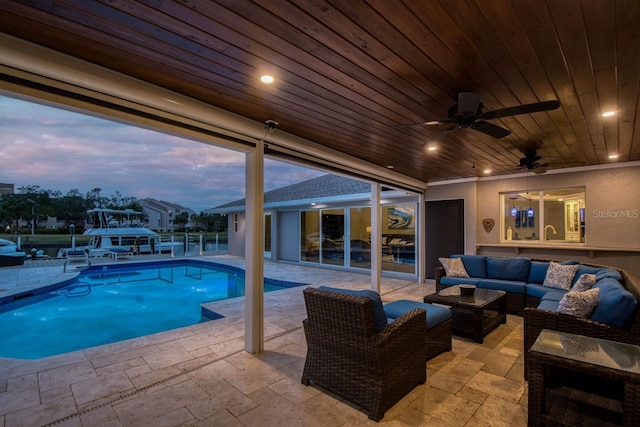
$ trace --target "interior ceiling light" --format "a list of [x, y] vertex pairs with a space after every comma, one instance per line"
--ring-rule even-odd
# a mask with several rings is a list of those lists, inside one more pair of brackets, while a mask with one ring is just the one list
[[273, 76], [269, 75], [264, 75], [260, 77], [260, 79], [261, 81], [266, 84], [270, 84], [274, 82], [274, 80]]
[[487, 174], [491, 173], [491, 169], [487, 168], [485, 169], [484, 169], [483, 173]]
[[436, 151], [437, 149], [437, 147], [433, 145], [429, 146], [427, 148], [428, 151]]
[[606, 117], [611, 117], [615, 115], [616, 114], [615, 111], [607, 111], [601, 114], [603, 115], [601, 116]]
[[510, 197], [510, 198], [512, 201], [512, 209], [510, 210], [511, 216], [515, 216], [514, 217], [518, 214], [518, 210], [516, 209], [515, 204], [516, 197]]
[[394, 169], [394, 166], [393, 165], [392, 165], [385, 166], [389, 169]]
[[618, 158], [618, 154], [612, 154], [607, 157], [610, 159], [616, 159]]

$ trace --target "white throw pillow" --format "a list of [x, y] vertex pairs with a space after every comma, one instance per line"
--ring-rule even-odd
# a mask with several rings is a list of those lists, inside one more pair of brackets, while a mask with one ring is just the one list
[[445, 271], [446, 276], [451, 277], [463, 277], [468, 278], [469, 276], [465, 268], [461, 258], [437, 258], [443, 266]]
[[567, 292], [561, 300], [560, 299], [559, 305], [556, 311], [560, 313], [568, 314], [584, 318], [589, 318], [597, 306], [599, 299], [599, 288], [594, 288], [589, 290], [581, 292]]
[[579, 265], [565, 265], [552, 261], [551, 261], [544, 280], [543, 286], [569, 291], [571, 288], [571, 284]]
[[582, 274], [574, 284], [572, 288], [571, 287], [571, 292], [583, 292], [588, 290], [592, 288], [596, 281], [596, 277], [595, 274]]

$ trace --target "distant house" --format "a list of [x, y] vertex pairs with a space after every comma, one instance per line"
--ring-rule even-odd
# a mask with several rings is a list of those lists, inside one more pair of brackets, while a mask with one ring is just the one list
[[[371, 269], [371, 184], [335, 175], [328, 174], [319, 177], [264, 193], [265, 229], [265, 255], [275, 261], [288, 261], [354, 269]], [[416, 217], [418, 197], [414, 194], [383, 187], [381, 192], [382, 216], [382, 226], [381, 233], [383, 270], [416, 274], [417, 230]], [[229, 254], [244, 257], [245, 245], [245, 199], [218, 206], [204, 212], [228, 214], [229, 225]]]
[[174, 221], [177, 216], [185, 212], [187, 213], [189, 219], [187, 223], [188, 226], [192, 227], [195, 225], [191, 223], [191, 218], [195, 213], [193, 210], [176, 204], [151, 198], [139, 200], [142, 207], [143, 211], [148, 217], [148, 227], [153, 230], [160, 231], [169, 232], [174, 230]]
[[0, 195], [3, 194], [14, 194], [15, 190], [15, 184], [7, 183], [0, 183]]

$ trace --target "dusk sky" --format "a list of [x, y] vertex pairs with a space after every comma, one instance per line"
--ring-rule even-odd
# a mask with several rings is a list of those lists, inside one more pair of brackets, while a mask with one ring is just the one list
[[[8, 97], [0, 96], [0, 182], [15, 184], [16, 191], [21, 186], [36, 185], [45, 190], [58, 190], [65, 194], [71, 189], [77, 189], [83, 194], [95, 188], [102, 189], [101, 195], [108, 197], [118, 191], [124, 196], [132, 196], [140, 199], [149, 197], [174, 203], [190, 208], [197, 212], [232, 201], [244, 198], [245, 154], [152, 131]], [[325, 174], [324, 172], [265, 159], [265, 192]]]

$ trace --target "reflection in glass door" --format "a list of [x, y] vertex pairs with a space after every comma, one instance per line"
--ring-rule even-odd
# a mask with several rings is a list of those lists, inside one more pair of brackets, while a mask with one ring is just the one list
[[362, 207], [360, 208], [351, 208], [349, 221], [350, 227], [350, 266], [353, 267], [371, 269], [371, 207]]
[[265, 256], [270, 256], [271, 250], [271, 218], [272, 218], [270, 213], [265, 213], [264, 218], [264, 248]]
[[318, 211], [304, 211], [300, 213], [300, 235], [301, 239], [300, 246], [300, 260], [302, 261], [318, 263], [320, 260], [320, 253], [321, 241], [319, 229], [320, 224]]
[[321, 247], [322, 249], [321, 262], [325, 264], [338, 265], [344, 265], [344, 260], [345, 242], [344, 238], [345, 232], [344, 209], [333, 209], [331, 210], [321, 210], [321, 227], [322, 231], [321, 238], [322, 243]]

